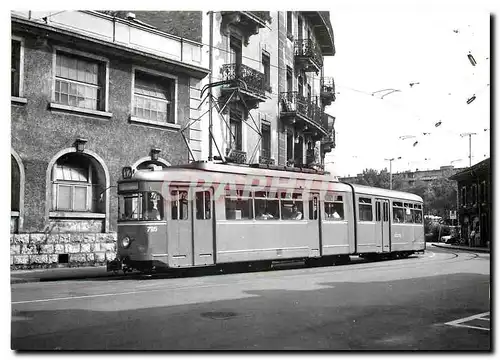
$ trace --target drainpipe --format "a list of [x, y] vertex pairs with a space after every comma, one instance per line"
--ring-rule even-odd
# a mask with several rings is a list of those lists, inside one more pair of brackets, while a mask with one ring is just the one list
[[[212, 82], [213, 62], [213, 55], [212, 51], [213, 47], [213, 11], [209, 11], [209, 69], [209, 84], [213, 83]], [[212, 88], [210, 85], [209, 90], [209, 148], [208, 161], [212, 161], [213, 157], [212, 156], [212, 131], [213, 127], [212, 118]]]

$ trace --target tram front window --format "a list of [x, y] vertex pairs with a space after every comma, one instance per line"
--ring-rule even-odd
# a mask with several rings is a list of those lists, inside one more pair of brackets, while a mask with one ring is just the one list
[[118, 210], [119, 214], [118, 221], [145, 221], [164, 220], [164, 204], [162, 196], [156, 192], [142, 192], [138, 193], [135, 193], [119, 195], [119, 202]]

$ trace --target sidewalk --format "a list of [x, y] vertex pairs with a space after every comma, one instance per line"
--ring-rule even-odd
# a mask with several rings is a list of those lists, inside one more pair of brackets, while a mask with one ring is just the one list
[[64, 280], [70, 280], [90, 278], [99, 278], [117, 276], [110, 272], [106, 272], [106, 266], [99, 266], [97, 267], [85, 267], [63, 268], [42, 269], [28, 270], [19, 270], [11, 271], [11, 284], [38, 282]]
[[490, 249], [489, 248], [475, 247], [462, 246], [440, 243], [429, 242], [426, 244], [441, 248], [451, 249], [475, 252], [490, 253]]

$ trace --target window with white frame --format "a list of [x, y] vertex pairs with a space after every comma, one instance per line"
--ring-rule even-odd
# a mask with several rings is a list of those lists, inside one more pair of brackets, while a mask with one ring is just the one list
[[60, 51], [56, 51], [55, 86], [54, 101], [59, 104], [91, 110], [105, 111], [106, 64], [101, 61]]
[[56, 211], [98, 212], [98, 200], [96, 196], [99, 189], [97, 172], [93, 165], [86, 157], [75, 154], [66, 154], [57, 161], [53, 168], [52, 175], [53, 195], [52, 193], [53, 204], [52, 208]]
[[175, 80], [171, 78], [156, 75], [136, 70], [134, 73], [134, 86], [133, 109], [133, 116], [142, 119], [163, 123], [168, 123], [175, 124]]
[[22, 96], [22, 89], [21, 85], [22, 81], [22, 44], [21, 40], [16, 39], [12, 39], [11, 44], [11, 96], [20, 97]]

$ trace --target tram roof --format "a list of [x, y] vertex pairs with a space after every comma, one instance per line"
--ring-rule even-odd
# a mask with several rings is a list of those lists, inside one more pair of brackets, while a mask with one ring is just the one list
[[[248, 182], [243, 177], [248, 176], [261, 179], [266, 178], [290, 179], [304, 181], [313, 181], [311, 190], [319, 190], [324, 189], [323, 183], [328, 183], [328, 191], [340, 191], [353, 192], [349, 185], [338, 181], [336, 177], [329, 174], [319, 174], [257, 168], [222, 164], [206, 163], [192, 163], [192, 164], [172, 166], [161, 170], [137, 170], [130, 179], [120, 180], [126, 182], [136, 180], [158, 182], [173, 182], [177, 183], [190, 182], [201, 180], [216, 183], [221, 183], [223, 182], [244, 184]], [[196, 179], [197, 174], [201, 177]], [[235, 178], [230, 177], [235, 176]]]
[[299, 172], [280, 170], [257, 168], [246, 166], [241, 166], [225, 164], [221, 164], [206, 162], [193, 163], [182, 165], [178, 165], [165, 168], [161, 170], [139, 170], [134, 173], [133, 179], [140, 180], [160, 181], [171, 180], [169, 176], [178, 177], [173, 174], [179, 174], [184, 173], [185, 175], [192, 174], [191, 170], [200, 171], [211, 173], [242, 175], [285, 178], [309, 180], [336, 182], [340, 184], [337, 177], [327, 173], [315, 173]]
[[404, 200], [412, 201], [423, 202], [423, 199], [419, 196], [411, 193], [392, 190], [355, 184], [351, 184], [355, 192], [355, 193], [362, 194], [378, 196], [383, 197], [396, 198]]

